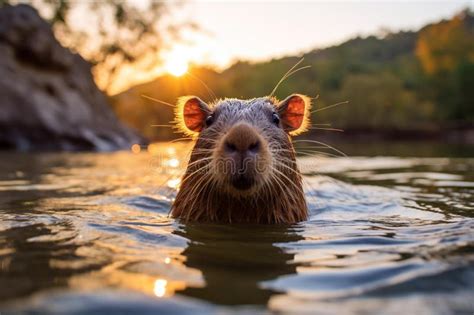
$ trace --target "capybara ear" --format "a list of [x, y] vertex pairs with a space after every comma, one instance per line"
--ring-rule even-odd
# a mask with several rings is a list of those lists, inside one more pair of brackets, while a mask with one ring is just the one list
[[284, 100], [278, 104], [278, 110], [282, 123], [284, 130], [287, 131], [290, 135], [294, 136], [306, 131], [310, 123], [310, 115], [311, 103], [310, 98], [304, 95], [298, 94], [292, 94]]
[[177, 125], [179, 130], [190, 136], [195, 136], [202, 130], [205, 121], [207, 117], [211, 111], [208, 105], [199, 98], [195, 96], [185, 96], [179, 98], [175, 113]]

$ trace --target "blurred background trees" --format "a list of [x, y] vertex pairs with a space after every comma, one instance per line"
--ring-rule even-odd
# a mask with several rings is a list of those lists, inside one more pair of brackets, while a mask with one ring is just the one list
[[[137, 86], [112, 98], [115, 111], [130, 125], [144, 131], [150, 137], [160, 139], [174, 136], [171, 128], [151, 128], [152, 124], [168, 124], [172, 117], [172, 109], [143, 98], [142, 95], [147, 95], [173, 104], [179, 95], [194, 94], [212, 102], [213, 97], [201, 83], [192, 76], [197, 76], [209, 86], [218, 97], [250, 98], [268, 95], [283, 74], [295, 64], [301, 57], [305, 58], [301, 66], [310, 65], [310, 69], [302, 70], [286, 80], [277, 90], [276, 95], [281, 98], [295, 92], [304, 93], [312, 97], [319, 96], [314, 105], [316, 109], [347, 100], [349, 104], [313, 113], [312, 121], [318, 123], [327, 123], [349, 130], [364, 130], [373, 132], [396, 131], [437, 130], [441, 127], [474, 127], [474, 16], [472, 12], [466, 10], [449, 19], [425, 26], [420, 31], [391, 33], [386, 31], [380, 36], [357, 37], [337, 46], [312, 51], [300, 56], [287, 57], [256, 63], [240, 61], [220, 73], [204, 68], [194, 68], [189, 71], [193, 74], [177, 78], [167, 75], [145, 84]], [[129, 113], [132, 108], [143, 111], [131, 120]]]
[[474, 120], [474, 18], [472, 12], [466, 10], [447, 21], [443, 21], [437, 24], [429, 26], [420, 31], [416, 52], [428, 81], [437, 105], [437, 118], [457, 121]]
[[[303, 66], [312, 66], [287, 79], [275, 93], [278, 98], [297, 92], [319, 97], [315, 102], [315, 109], [348, 100], [349, 104], [313, 113], [312, 120], [316, 123], [330, 123], [334, 126], [350, 130], [368, 130], [381, 133], [386, 130], [431, 130], [449, 126], [474, 128], [474, 14], [467, 9], [449, 19], [428, 25], [417, 31], [392, 32], [384, 30], [373, 36], [353, 38], [339, 45], [323, 49], [317, 49], [298, 56], [290, 56], [259, 62], [238, 61], [223, 71], [201, 66], [191, 67], [187, 74], [180, 77], [164, 74], [147, 83], [137, 85], [124, 92], [110, 97], [111, 105], [120, 119], [152, 140], [175, 138], [172, 127], [155, 128], [151, 125], [168, 125], [173, 118], [173, 108], [143, 97], [147, 96], [174, 104], [179, 96], [190, 94], [197, 95], [210, 102], [217, 98], [227, 97], [250, 98], [268, 95], [284, 73], [304, 56]], [[151, 71], [161, 63], [159, 52], [168, 44], [179, 41], [180, 35], [184, 29], [199, 30], [194, 24], [177, 24], [168, 17], [175, 4], [154, 1], [130, 2], [115, 0], [73, 2], [62, 0], [35, 0], [31, 3], [53, 24], [54, 30], [61, 43], [76, 51], [93, 64], [93, 73], [100, 88], [112, 95], [119, 73], [122, 77], [130, 71], [141, 72]], [[0, 0], [0, 5], [17, 0]]]
[[[159, 52], [171, 41], [178, 39], [182, 30], [186, 28], [196, 29], [192, 23], [176, 25], [169, 21], [165, 21], [171, 10], [180, 4], [172, 4], [161, 1], [152, 1], [130, 2], [118, 0], [84, 1], [50, 0], [34, 0], [28, 3], [40, 11], [41, 16], [50, 22], [57, 38], [65, 46], [80, 54], [93, 65], [93, 73], [97, 84], [103, 91], [110, 91], [116, 82], [121, 71], [125, 72], [130, 70], [143, 72], [152, 71], [160, 62]], [[0, 6], [8, 4], [15, 4], [21, 2], [16, 0], [0, 0]]]

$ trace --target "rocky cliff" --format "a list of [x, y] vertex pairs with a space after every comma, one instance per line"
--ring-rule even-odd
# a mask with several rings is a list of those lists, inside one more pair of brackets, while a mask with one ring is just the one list
[[37, 150], [112, 150], [130, 147], [132, 143], [142, 142], [141, 138], [120, 123], [110, 108], [104, 95], [96, 86], [91, 75], [91, 66], [80, 56], [61, 46], [55, 38], [49, 24], [40, 18], [36, 10], [27, 5], [5, 6], [0, 9], [0, 149]]

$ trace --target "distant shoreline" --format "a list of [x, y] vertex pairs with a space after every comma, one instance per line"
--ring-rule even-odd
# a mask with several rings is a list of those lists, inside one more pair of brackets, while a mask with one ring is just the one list
[[[385, 129], [365, 127], [351, 128], [341, 128], [343, 132], [337, 131], [320, 129], [310, 130], [297, 137], [299, 139], [321, 139], [338, 142], [355, 141], [373, 141], [377, 142], [390, 141], [418, 142], [423, 141], [442, 141], [448, 143], [455, 144], [474, 145], [474, 126], [453, 126], [451, 127], [441, 128], [437, 127], [421, 129], [395, 129], [389, 128]], [[156, 137], [148, 140], [151, 142], [164, 142], [173, 140], [182, 137], [177, 134], [173, 134], [170, 136]], [[336, 125], [334, 128], [338, 128]]]
[[441, 141], [456, 144], [474, 145], [474, 126], [457, 126], [453, 127], [424, 129], [384, 129], [386, 130], [367, 128], [347, 128], [342, 132], [326, 130], [311, 130], [301, 137], [307, 139], [314, 138], [322, 138], [333, 141], [363, 140], [382, 141], [431, 141]]

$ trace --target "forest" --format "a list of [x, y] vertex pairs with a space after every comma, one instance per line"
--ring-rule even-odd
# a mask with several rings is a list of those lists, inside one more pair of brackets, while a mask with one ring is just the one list
[[[326, 124], [349, 131], [366, 131], [375, 133], [400, 132], [411, 134], [422, 132], [437, 132], [448, 129], [472, 129], [474, 116], [474, 13], [467, 9], [449, 19], [427, 25], [417, 31], [388, 32], [372, 36], [354, 38], [336, 46], [313, 50], [297, 56], [291, 56], [260, 62], [239, 61], [221, 72], [205, 67], [194, 66], [182, 77], [164, 75], [150, 82], [136, 86], [120, 94], [110, 97], [112, 105], [120, 119], [152, 140], [160, 140], [176, 137], [173, 129], [166, 126], [173, 120], [173, 109], [149, 98], [154, 98], [164, 102], [175, 103], [178, 96], [191, 94], [196, 95], [209, 102], [223, 97], [250, 98], [268, 95], [286, 72], [303, 58], [300, 67], [305, 67], [281, 83], [275, 94], [280, 99], [292, 93], [303, 93], [313, 98], [313, 123]], [[317, 36], [316, 32], [308, 31], [307, 36]], [[165, 125], [160, 128], [152, 125]]]

